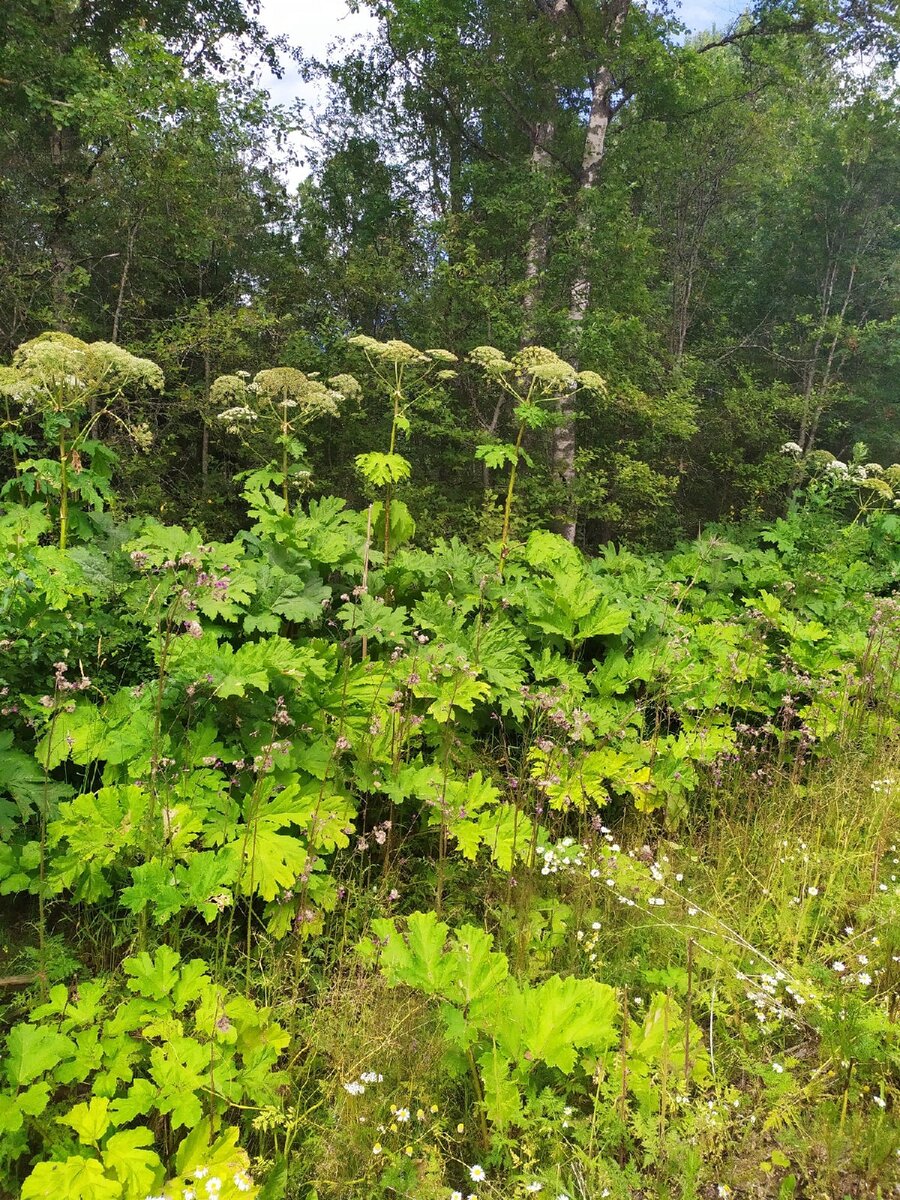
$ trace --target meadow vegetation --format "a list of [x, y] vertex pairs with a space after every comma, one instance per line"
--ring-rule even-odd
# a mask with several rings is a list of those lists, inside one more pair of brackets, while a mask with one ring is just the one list
[[[722, 28], [692, 28], [737, 4], [626, 0], [0, 0], [0, 1200], [882, 1200], [900, 1195], [900, 336], [900, 9], [895, 0], [752, 0]], [[348, 11], [368, 16], [368, 33], [311, 53], [311, 27]], [[296, 21], [297, 46], [266, 28], [265, 18]]]
[[[606, 394], [606, 381], [538, 347], [510, 356], [484, 345], [466, 356], [367, 337], [350, 339], [343, 371], [324, 380], [287, 367], [215, 380], [216, 439], [236, 439], [267, 461], [242, 475], [243, 515], [226, 539], [129, 511], [116, 488], [114, 444], [148, 436], [129, 406], [164, 383], [160, 368], [117, 347], [52, 333], [21, 345], [0, 377], [9, 425], [22, 440], [2, 499], [0, 858], [3, 1036], [0, 1101], [0, 1194], [80, 1200], [282, 1200], [659, 1197], [887, 1197], [900, 1185], [898, 986], [900, 982], [900, 512], [900, 467], [784, 445], [794, 484], [780, 517], [711, 526], [664, 552], [607, 543], [591, 556], [547, 528], [527, 528], [517, 509], [517, 472], [566, 393]], [[517, 439], [484, 441], [476, 456], [504, 477], [503, 498], [480, 541], [416, 536], [417, 463], [402, 453], [431, 379], [451, 375], [509, 399]], [[390, 412], [389, 439], [356, 457], [362, 505], [312, 493], [302, 436], [366, 395]]]

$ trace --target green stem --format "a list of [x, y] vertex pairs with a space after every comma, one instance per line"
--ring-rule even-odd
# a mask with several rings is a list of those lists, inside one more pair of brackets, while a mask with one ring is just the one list
[[[397, 426], [400, 410], [400, 401], [402, 397], [401, 386], [401, 376], [398, 367], [395, 363], [395, 386], [393, 394], [393, 414], [390, 441], [389, 454], [394, 455], [396, 446]], [[384, 562], [386, 567], [389, 560], [390, 528], [390, 515], [392, 488], [388, 483], [385, 493], [384, 517], [385, 521], [384, 552]]]
[[508, 484], [504, 513], [501, 541], [500, 568], [502, 570], [507, 551], [511, 512], [518, 466], [525, 427], [524, 422], [519, 428], [515, 447], [516, 457], [511, 467], [510, 476]]
[[385, 526], [384, 541], [384, 565], [387, 566], [389, 561], [390, 537], [390, 517], [392, 488], [389, 483], [385, 488], [384, 521]]
[[282, 471], [283, 477], [282, 490], [286, 513], [290, 515], [290, 507], [288, 491], [288, 451], [287, 436], [288, 428], [287, 421], [284, 419], [282, 427]]
[[[20, 462], [18, 452], [14, 444], [11, 451], [14, 473], [17, 480], [17, 487], [19, 498], [19, 503], [24, 505], [26, 501], [23, 485], [20, 474]], [[14, 424], [10, 412], [8, 399], [5, 399], [4, 404], [6, 418], [5, 425], [10, 426]]]
[[392, 424], [389, 453], [393, 456], [396, 446], [397, 423], [399, 415], [399, 403], [401, 396], [398, 380], [398, 385], [394, 391], [394, 403]]
[[[159, 782], [158, 778], [162, 725], [162, 714], [167, 672], [167, 658], [173, 634], [171, 608], [166, 615], [165, 635], [161, 626], [161, 612], [157, 613], [159, 648], [159, 664], [154, 705], [153, 729], [151, 742], [150, 781], [147, 809], [144, 821], [145, 836], [144, 861], [154, 861], [163, 848], [154, 844], [154, 831], [158, 802]], [[145, 906], [140, 912], [138, 924], [138, 944], [141, 950], [146, 950], [149, 934], [149, 909]]]
[[490, 1148], [490, 1136], [484, 1106], [484, 1095], [477, 1066], [471, 1046], [468, 1046], [466, 1052], [470, 1074], [476, 1098], [479, 1121], [479, 1129], [482, 1148], [486, 1150]]
[[59, 548], [63, 550], [67, 547], [68, 525], [68, 490], [67, 453], [64, 434], [61, 430], [59, 437], [60, 485], [60, 515]]

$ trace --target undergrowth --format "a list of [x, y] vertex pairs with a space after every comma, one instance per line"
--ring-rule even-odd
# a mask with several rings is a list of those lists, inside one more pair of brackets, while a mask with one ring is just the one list
[[[553, 1197], [881, 1197], [899, 1185], [897, 1004], [900, 932], [898, 519], [888, 472], [814, 470], [784, 518], [763, 528], [713, 529], [664, 556], [607, 546], [591, 559], [546, 530], [518, 537], [512, 518], [521, 442], [490, 459], [510, 467], [507, 505], [493, 542], [418, 547], [402, 490], [413, 466], [398, 451], [414, 391], [447, 354], [364, 339], [361, 346], [395, 414], [390, 446], [358, 463], [373, 497], [362, 513], [333, 498], [299, 499], [298, 428], [354, 390], [272, 372], [220, 384], [232, 428], [252, 428], [255, 402], [277, 432], [279, 464], [246, 477], [247, 525], [228, 542], [208, 542], [200, 531], [103, 513], [103, 495], [64, 472], [43, 492], [24, 465], [2, 513], [0, 892], [8, 898], [2, 948], [5, 1037], [0, 1100], [0, 1192], [24, 1197], [315, 1200]], [[45, 420], [64, 461], [72, 451], [71, 415], [111, 389], [102, 352], [61, 342], [65, 372], [24, 355], [17, 387], [60, 391]], [[518, 362], [482, 347], [475, 363], [487, 377], [511, 378], [523, 428], [541, 428], [559, 386], [603, 387], [543, 351]], [[79, 357], [97, 354], [93, 388], [64, 403]], [[139, 359], [121, 366], [155, 379]]]

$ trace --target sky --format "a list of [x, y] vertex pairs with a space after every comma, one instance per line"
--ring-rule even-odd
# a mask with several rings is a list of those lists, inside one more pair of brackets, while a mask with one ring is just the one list
[[[371, 26], [371, 19], [366, 13], [349, 14], [345, 0], [262, 0], [261, 13], [263, 21], [271, 31], [288, 35], [293, 42], [312, 55], [323, 55], [329, 44], [337, 38], [363, 33]], [[721, 28], [745, 6], [733, 0], [682, 0], [681, 15], [687, 25], [693, 29], [710, 28], [714, 23]]]
[[[341, 39], [348, 39], [365, 34], [374, 28], [374, 21], [368, 13], [350, 13], [344, 0], [262, 0], [260, 14], [262, 21], [271, 33], [285, 36], [308, 57], [323, 59], [330, 45]], [[312, 100], [316, 96], [298, 77], [296, 72], [287, 69], [282, 80], [269, 79], [267, 85], [274, 99], [282, 103], [288, 103], [298, 96]]]
[[[345, 0], [262, 0], [260, 16], [272, 34], [284, 35], [308, 57], [324, 58], [329, 46], [337, 40], [363, 36], [375, 26], [369, 13], [350, 13]], [[746, 5], [746, 0], [681, 0], [680, 17], [691, 30], [709, 29], [714, 25], [722, 30]], [[287, 69], [282, 79], [269, 78], [263, 82], [276, 102], [287, 105], [299, 98], [314, 106], [317, 98], [316, 86], [303, 83], [295, 70]], [[302, 166], [289, 172], [292, 184], [298, 181], [307, 173]], [[302, 138], [295, 139], [296, 150], [302, 158], [303, 151]]]

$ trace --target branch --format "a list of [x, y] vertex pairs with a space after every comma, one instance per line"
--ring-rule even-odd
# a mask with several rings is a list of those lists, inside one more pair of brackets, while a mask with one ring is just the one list
[[732, 31], [716, 41], [707, 43], [697, 49], [697, 54], [702, 54], [714, 49], [729, 46], [751, 37], [772, 37], [781, 34], [795, 34], [812, 32], [815, 23], [809, 20], [798, 22], [782, 29], [768, 29], [762, 22], [758, 22], [750, 28]]

